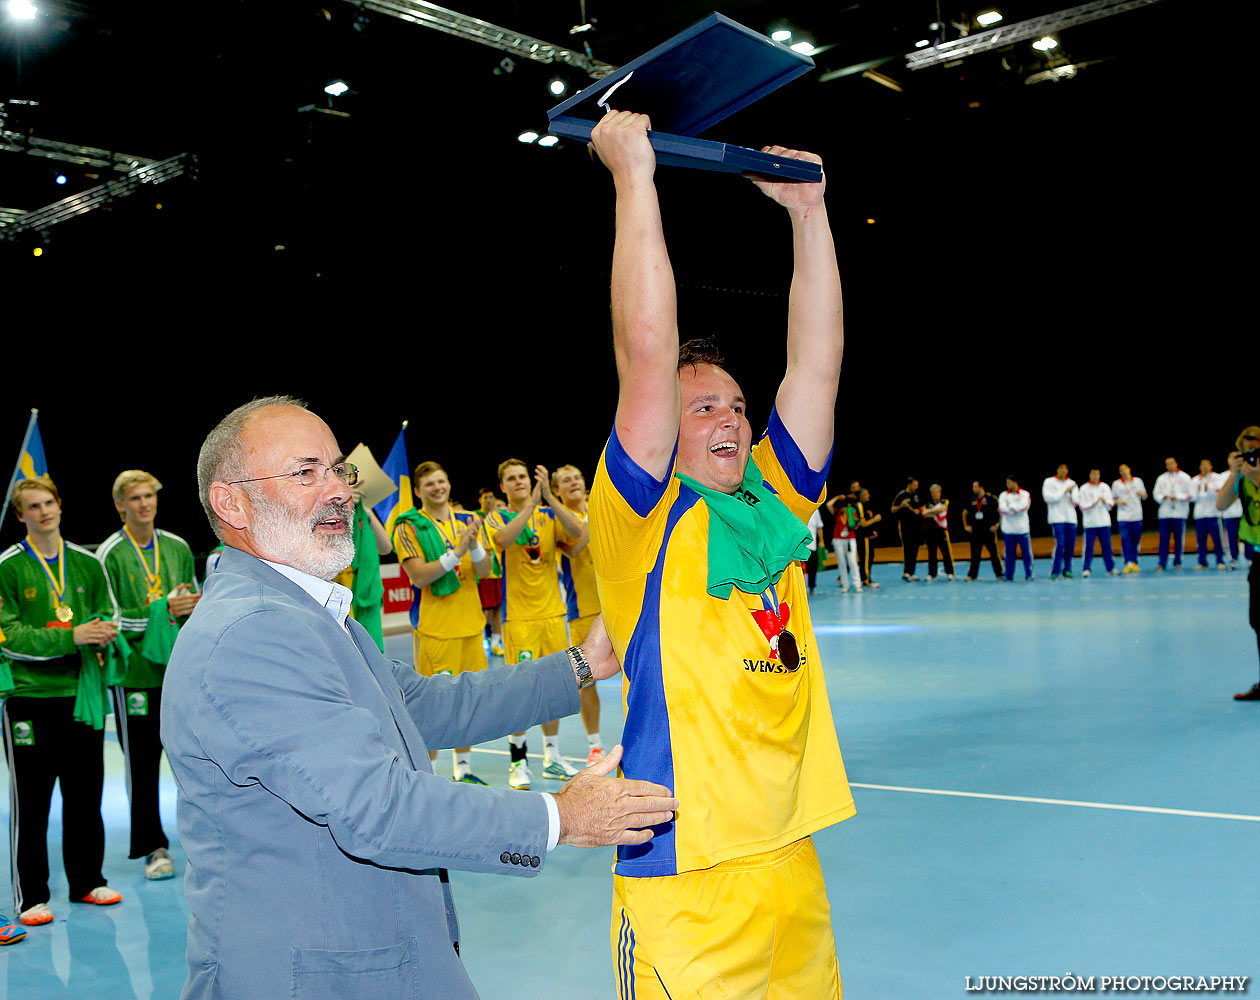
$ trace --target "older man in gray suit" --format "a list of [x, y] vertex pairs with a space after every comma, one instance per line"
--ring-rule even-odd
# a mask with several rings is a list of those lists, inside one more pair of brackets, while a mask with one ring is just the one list
[[479, 788], [433, 775], [428, 748], [472, 745], [579, 711], [579, 687], [619, 669], [601, 628], [581, 647], [518, 666], [456, 677], [421, 677], [408, 665], [384, 658], [366, 632], [348, 616], [350, 592], [329, 581], [352, 560], [350, 487], [354, 479], [328, 426], [296, 400], [274, 396], [237, 409], [209, 434], [198, 460], [199, 491], [211, 523], [227, 547], [198, 608], [182, 631], [168, 666], [162, 710], [162, 737], [179, 786], [179, 831], [188, 859], [186, 890], [191, 908], [184, 998], [435, 998], [458, 1000], [477, 997], [458, 956], [458, 929], [445, 868], [533, 877], [556, 842], [588, 846], [645, 842], [677, 805], [665, 787], [612, 777], [620, 748], [551, 795]]

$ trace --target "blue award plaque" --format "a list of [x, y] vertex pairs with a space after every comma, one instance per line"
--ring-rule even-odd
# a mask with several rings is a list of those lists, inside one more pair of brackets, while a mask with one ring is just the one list
[[610, 107], [649, 115], [654, 128], [648, 133], [659, 164], [735, 173], [752, 173], [779, 180], [818, 182], [823, 177], [819, 163], [775, 156], [757, 150], [695, 137], [702, 131], [812, 69], [813, 60], [716, 12], [547, 111], [551, 134], [588, 142], [593, 127]]

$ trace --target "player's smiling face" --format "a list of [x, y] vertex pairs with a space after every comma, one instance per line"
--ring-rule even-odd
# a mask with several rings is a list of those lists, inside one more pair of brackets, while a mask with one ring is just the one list
[[511, 501], [520, 501], [528, 499], [532, 490], [532, 485], [529, 473], [525, 466], [514, 464], [505, 469], [500, 484], [505, 496]]
[[417, 491], [423, 503], [429, 506], [439, 507], [447, 501], [450, 491], [449, 479], [443, 470], [437, 470], [422, 478]]
[[747, 421], [744, 397], [737, 383], [723, 370], [711, 365], [685, 366], [679, 373], [682, 405], [677, 470], [712, 489], [732, 494], [741, 487], [751, 448], [751, 429]]

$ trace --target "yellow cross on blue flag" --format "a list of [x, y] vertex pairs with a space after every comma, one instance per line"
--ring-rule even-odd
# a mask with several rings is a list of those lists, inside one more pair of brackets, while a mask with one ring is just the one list
[[34, 410], [31, 416], [26, 439], [22, 452], [19, 457], [17, 473], [15, 480], [35, 478], [47, 474], [47, 464], [37, 422], [37, 414]]
[[404, 422], [403, 426], [394, 444], [382, 465], [382, 471], [397, 485], [397, 489], [373, 508], [388, 533], [392, 536], [394, 522], [401, 513], [414, 507], [414, 502], [406, 450], [405, 433], [408, 422]]

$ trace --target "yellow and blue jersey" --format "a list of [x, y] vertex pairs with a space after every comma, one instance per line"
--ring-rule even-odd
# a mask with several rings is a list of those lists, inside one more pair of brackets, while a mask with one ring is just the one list
[[565, 608], [560, 595], [556, 562], [557, 531], [564, 537], [562, 528], [558, 525], [555, 513], [549, 506], [538, 506], [529, 516], [528, 525], [535, 537], [535, 542], [528, 544], [513, 543], [501, 549], [495, 540], [497, 532], [516, 517], [516, 512], [506, 508], [495, 511], [486, 518], [486, 533], [500, 560], [504, 589], [502, 612], [503, 621], [532, 621], [565, 615]]
[[[777, 849], [855, 813], [836, 736], [799, 563], [791, 561], [773, 588], [788, 628], [797, 639], [802, 666], [792, 673], [783, 668], [752, 612], [763, 612], [763, 597], [734, 589], [726, 600], [707, 594], [709, 512], [705, 500], [673, 474], [659, 482], [637, 465], [622, 448], [614, 429], [600, 462], [590, 497], [591, 548], [605, 623], [623, 669], [624, 724], [622, 774], [668, 786], [681, 804], [675, 820], [658, 828], [651, 842], [619, 847], [614, 872], [626, 876], [659, 876], [712, 867], [724, 861]], [[752, 455], [767, 485], [803, 523], [822, 502], [830, 457], [820, 472], [812, 470], [775, 411]]]
[[[598, 614], [600, 610], [598, 592], [591, 547], [589, 543], [574, 557], [559, 551], [560, 580], [564, 591], [566, 622]], [[589, 515], [571, 511], [581, 521], [587, 521]]]
[[[475, 568], [469, 555], [465, 553], [456, 569], [460, 583], [459, 589], [449, 594], [435, 595], [430, 584], [423, 587], [412, 586], [412, 601], [410, 609], [411, 627], [421, 634], [444, 639], [459, 638], [481, 634], [485, 624], [478, 588]], [[404, 521], [395, 525], [393, 537], [395, 551], [400, 563], [412, 558], [426, 560], [413, 526]], [[452, 551], [458, 542], [459, 527], [434, 521], [448, 551]], [[461, 524], [471, 523], [474, 514], [451, 510], [452, 517]]]

